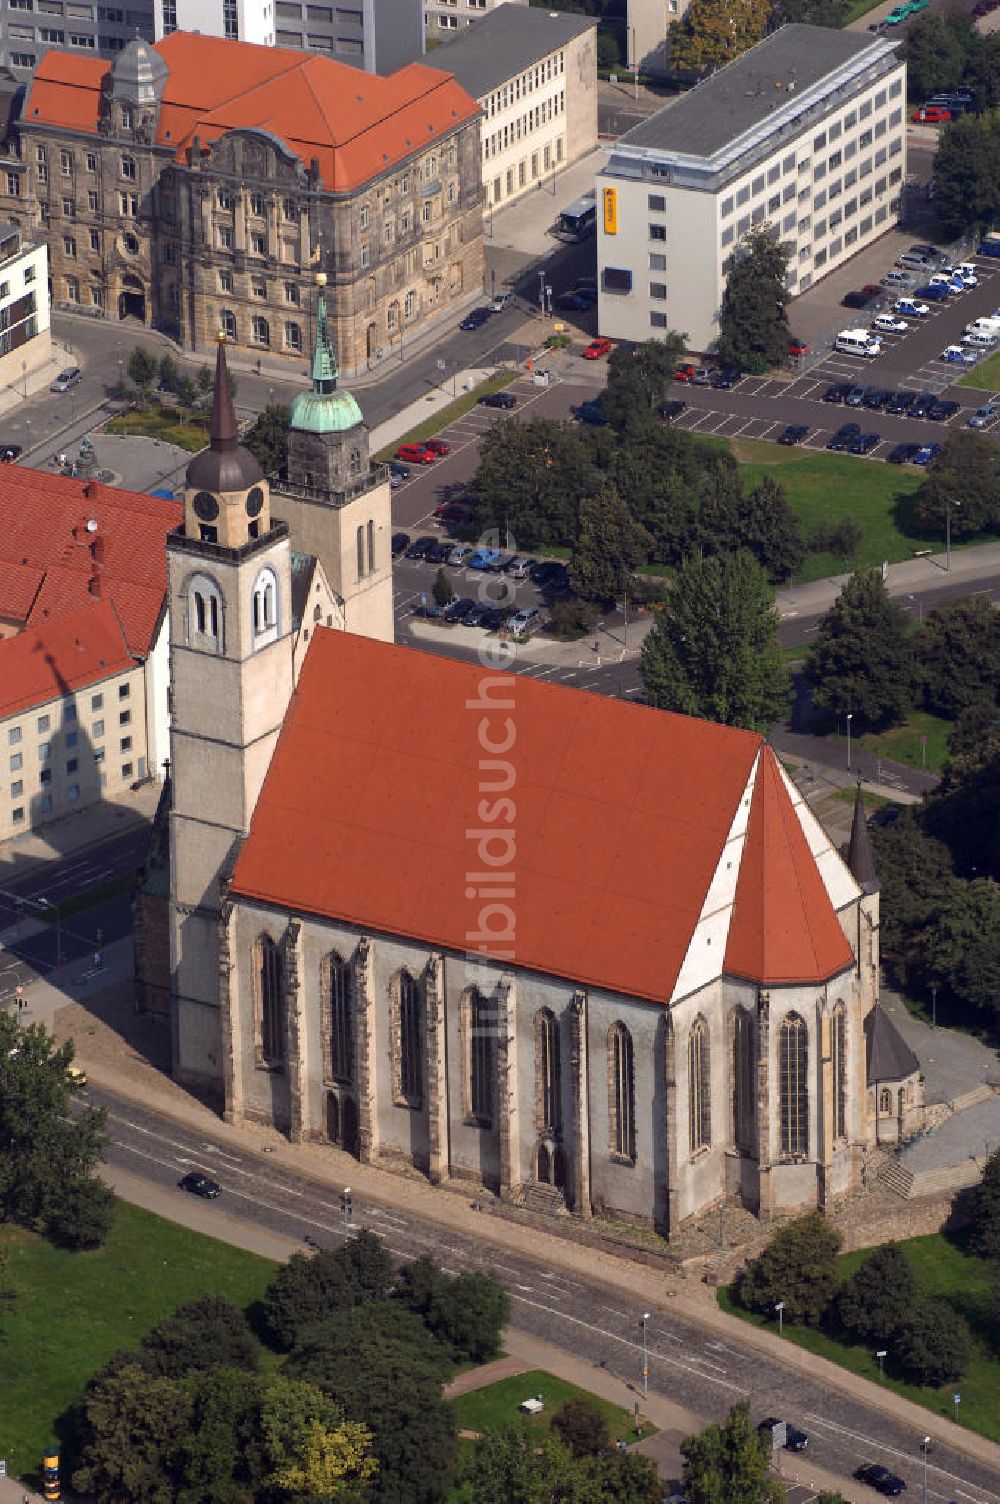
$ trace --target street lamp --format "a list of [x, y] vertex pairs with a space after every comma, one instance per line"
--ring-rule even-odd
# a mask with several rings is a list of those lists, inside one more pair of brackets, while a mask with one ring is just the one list
[[846, 713], [847, 735], [847, 771], [851, 772], [851, 724], [853, 712]]
[[931, 1444], [931, 1439], [929, 1435], [925, 1435], [922, 1439], [920, 1445], [923, 1456], [923, 1504], [927, 1504], [928, 1482], [928, 1466], [927, 1459]]
[[56, 937], [55, 954], [55, 964], [58, 965], [62, 961], [61, 942], [61, 926], [60, 911], [58, 907], [46, 898], [40, 896], [37, 902], [39, 907], [52, 911], [55, 917], [55, 933]]
[[880, 1364], [880, 1378], [884, 1381], [884, 1361], [887, 1355], [887, 1350], [883, 1349], [881, 1350], [877, 1350], [875, 1354]]
[[951, 507], [961, 508], [961, 502], [945, 497], [946, 519], [946, 571], [950, 571], [951, 533]]
[[648, 1396], [648, 1351], [647, 1324], [650, 1318], [650, 1313], [643, 1313], [642, 1320], [643, 1356], [642, 1379], [643, 1377], [643, 1392], [644, 1396]]
[[783, 1338], [783, 1313], [785, 1306], [785, 1302], [781, 1301], [776, 1303], [774, 1308], [778, 1314], [779, 1318], [779, 1336]]
[[938, 984], [931, 984], [932, 1004], [932, 1028], [936, 1028], [936, 1001], [938, 988]]

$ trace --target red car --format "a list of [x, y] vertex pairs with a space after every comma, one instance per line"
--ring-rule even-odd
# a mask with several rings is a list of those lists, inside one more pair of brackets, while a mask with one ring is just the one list
[[600, 337], [593, 340], [582, 352], [584, 358], [590, 360], [596, 360], [605, 356], [613, 349], [613, 341], [607, 338]]
[[799, 357], [808, 355], [810, 352], [810, 347], [806, 342], [792, 340], [788, 346], [788, 355], [791, 357]]
[[921, 107], [915, 111], [912, 118], [915, 123], [948, 123], [951, 119], [951, 113], [946, 107], [927, 105]]
[[448, 442], [438, 438], [431, 438], [423, 442], [423, 447], [434, 456], [443, 456], [448, 455], [451, 451], [451, 447]]
[[687, 364], [677, 368], [674, 374], [674, 379], [683, 382], [691, 382], [695, 374], [696, 367], [692, 364]]
[[423, 443], [406, 443], [397, 447], [396, 458], [401, 461], [416, 464], [433, 464], [435, 457], [434, 453]]

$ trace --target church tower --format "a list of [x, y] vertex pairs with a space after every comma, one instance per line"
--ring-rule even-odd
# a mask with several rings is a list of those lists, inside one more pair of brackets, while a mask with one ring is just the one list
[[220, 884], [249, 825], [293, 689], [293, 637], [290, 548], [287, 523], [271, 518], [269, 487], [256, 458], [239, 443], [225, 355], [225, 336], [219, 335], [209, 447], [194, 457], [186, 469], [183, 524], [169, 537], [167, 547], [170, 635], [172, 809], [170, 814], [171, 960], [174, 1071], [181, 1079], [220, 1081], [223, 1071], [219, 1018], [219, 943]]
[[289, 524], [296, 549], [319, 557], [332, 588], [342, 604], [347, 631], [392, 642], [393, 638], [390, 486], [386, 467], [370, 460], [368, 430], [355, 397], [338, 385], [338, 368], [327, 321], [325, 273], [317, 276], [316, 327], [311, 389], [298, 395], [291, 406], [286, 477], [275, 496], [276, 509]]

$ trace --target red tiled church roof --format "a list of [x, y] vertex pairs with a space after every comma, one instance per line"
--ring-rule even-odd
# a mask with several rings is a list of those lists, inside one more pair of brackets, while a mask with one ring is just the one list
[[71, 693], [135, 665], [110, 602], [92, 599], [89, 605], [43, 625], [28, 629], [0, 645], [0, 720]]
[[[100, 569], [102, 594], [114, 604], [131, 652], [140, 659], [149, 652], [164, 606], [167, 585], [165, 543], [168, 532], [183, 520], [181, 503], [49, 474], [15, 465], [0, 467], [0, 616], [13, 615], [28, 602], [28, 625], [37, 626], [91, 602], [90, 581], [95, 569], [95, 538], [104, 559]], [[88, 520], [97, 523], [95, 532], [87, 532]]]
[[[811, 972], [831, 975], [847, 963], [838, 922], [816, 868], [813, 882], [799, 867], [806, 839], [784, 832], [798, 863], [791, 871], [769, 826], [798, 820], [759, 735], [476, 667], [418, 651], [319, 628], [312, 641], [233, 878], [233, 892], [281, 909], [310, 913], [458, 951], [483, 949], [504, 962], [662, 1002], [669, 1001], [742, 796], [760, 753], [766, 774], [765, 840], [755, 834], [746, 856], [755, 862], [779, 858], [776, 879], [759, 880], [773, 897], [800, 895], [791, 920], [809, 928]], [[500, 859], [497, 901], [514, 912], [513, 941], [478, 939], [488, 873], [476, 832], [513, 833], [515, 848], [508, 864], [500, 836], [490, 849]], [[496, 803], [503, 798], [504, 764], [512, 769], [513, 820]], [[769, 913], [765, 961], [776, 964], [780, 932]], [[484, 682], [513, 709], [477, 707]], [[790, 970], [797, 972], [802, 940], [792, 935]], [[510, 749], [484, 752], [479, 737], [486, 739]]]
[[766, 747], [755, 783], [725, 957], [726, 973], [770, 985], [816, 982], [830, 977], [850, 965], [854, 956], [831, 904], [801, 824], [793, 808], [773, 751]]
[[[204, 148], [230, 130], [247, 129], [265, 130], [282, 140], [307, 168], [316, 157], [324, 187], [330, 192], [348, 192], [429, 145], [478, 112], [478, 105], [449, 74], [420, 63], [412, 63], [384, 78], [317, 54], [262, 46], [178, 31], [166, 36], [155, 48], [170, 69], [162, 92], [156, 142], [171, 149], [178, 160], [188, 161], [196, 135]], [[101, 89], [111, 64], [49, 51], [36, 70], [25, 109], [26, 121], [96, 133]]]

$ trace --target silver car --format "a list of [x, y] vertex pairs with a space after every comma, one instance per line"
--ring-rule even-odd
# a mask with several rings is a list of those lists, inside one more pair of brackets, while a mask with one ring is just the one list
[[450, 566], [463, 566], [473, 553], [472, 545], [464, 544], [456, 544], [449, 553], [447, 561]]
[[65, 393], [81, 379], [81, 372], [79, 368], [74, 367], [61, 371], [50, 386], [50, 392], [57, 393]]
[[968, 426], [977, 429], [985, 428], [1000, 415], [1000, 406], [994, 403], [987, 403], [980, 407], [968, 420]]

